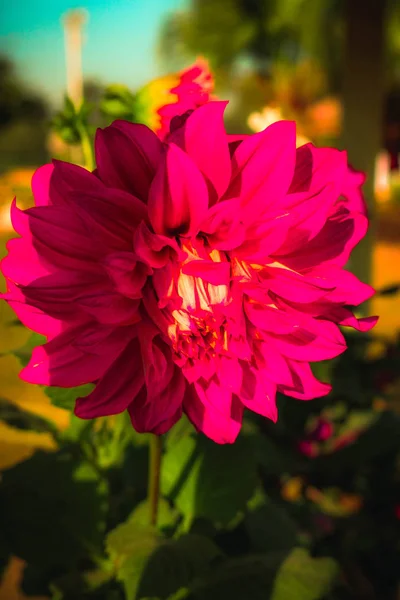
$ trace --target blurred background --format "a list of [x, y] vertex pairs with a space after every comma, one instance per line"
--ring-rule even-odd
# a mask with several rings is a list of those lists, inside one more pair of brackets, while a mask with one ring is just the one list
[[[332, 598], [398, 599], [398, 540], [389, 536], [400, 519], [398, 421], [400, 410], [399, 386], [400, 276], [400, 0], [98, 0], [89, 0], [78, 6], [67, 0], [7, 2], [0, 0], [0, 217], [1, 257], [5, 252], [5, 243], [12, 235], [8, 208], [15, 195], [22, 206], [31, 205], [30, 182], [34, 169], [54, 157], [80, 162], [80, 150], [65, 122], [65, 96], [91, 107], [90, 124], [93, 129], [111, 122], [113, 110], [104, 101], [115, 83], [134, 93], [155, 78], [161, 90], [168, 83], [168, 74], [187, 68], [199, 55], [208, 61], [216, 82], [215, 96], [230, 100], [226, 122], [229, 132], [257, 132], [279, 119], [296, 120], [299, 145], [307, 141], [348, 150], [350, 164], [368, 174], [365, 190], [371, 221], [371, 232], [355, 251], [350, 268], [379, 291], [367, 310], [381, 317], [371, 336], [351, 342], [349, 353], [328, 376], [335, 380], [334, 399], [342, 408], [326, 416], [323, 402], [305, 409], [291, 433], [290, 441], [304, 441], [302, 454], [309, 458], [339, 451], [368, 430], [369, 440], [341, 463], [350, 465], [344, 481], [334, 474], [332, 485], [312, 483], [305, 478], [304, 469], [286, 468], [283, 479], [274, 473], [273, 490], [279, 489], [280, 502], [297, 506], [311, 505], [325, 521], [329, 535], [343, 540], [357, 515], [362, 514], [370, 543], [357, 552], [346, 537], [346, 551], [350, 551], [350, 593]], [[70, 428], [70, 414], [65, 408], [52, 404], [44, 391], [19, 381], [20, 358], [17, 351], [29, 344], [30, 333], [15, 323], [13, 313], [4, 302], [0, 306], [0, 471], [8, 471], [40, 451], [52, 452], [58, 448], [53, 433], [32, 425], [32, 418], [44, 419], [61, 432]], [[20, 588], [25, 556], [14, 552], [6, 561], [0, 599], [26, 598]], [[320, 449], [309, 421], [318, 411], [336, 427], [337, 444], [327, 451]], [[375, 437], [369, 431], [385, 411], [395, 419], [383, 425]], [[382, 518], [388, 533], [384, 539], [374, 538], [373, 521]], [[329, 555], [340, 554], [336, 547], [324, 542]], [[361, 512], [370, 493], [373, 509]], [[6, 417], [18, 411], [19, 425]], [[388, 557], [385, 565], [376, 562], [382, 553]], [[370, 445], [383, 451], [370, 455]], [[372, 468], [366, 475], [361, 469], [367, 464]], [[372, 488], [386, 497], [373, 497]], [[382, 442], [393, 434], [393, 444]], [[323, 491], [334, 486], [336, 495]], [[356, 526], [353, 536], [362, 536]], [[341, 472], [334, 464], [331, 473]]]
[[[374, 230], [366, 241], [360, 245], [353, 260], [358, 274], [380, 288], [395, 281], [399, 255], [398, 251], [400, 186], [399, 156], [400, 150], [400, 3], [395, 0], [361, 2], [340, 0], [192, 0], [152, 0], [148, 2], [116, 0], [112, 2], [88, 1], [84, 8], [76, 10], [65, 0], [31, 3], [16, 0], [10, 7], [3, 2], [0, 7], [0, 168], [1, 203], [6, 206], [14, 192], [9, 186], [17, 186], [21, 200], [35, 167], [55, 156], [73, 160], [79, 158], [79, 151], [67, 148], [60, 137], [50, 129], [52, 118], [62, 106], [66, 92], [75, 101], [85, 100], [100, 107], [104, 92], [110, 84], [123, 84], [134, 92], [151, 80], [187, 67], [200, 55], [208, 60], [216, 80], [216, 95], [230, 100], [227, 115], [227, 128], [233, 132], [258, 131], [280, 117], [297, 121], [299, 143], [309, 140], [321, 145], [331, 145], [347, 149], [351, 164], [369, 174], [365, 188]], [[397, 329], [396, 299], [378, 298], [373, 309], [381, 315], [378, 330], [390, 334]], [[98, 109], [92, 116], [92, 126], [105, 125], [105, 117]]]

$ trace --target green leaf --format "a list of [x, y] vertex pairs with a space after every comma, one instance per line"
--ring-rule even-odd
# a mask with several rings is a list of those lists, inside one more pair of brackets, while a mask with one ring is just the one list
[[239, 437], [235, 444], [220, 446], [205, 438], [188, 434], [176, 437], [173, 443], [167, 443], [167, 448], [163, 460], [161, 483], [163, 493], [173, 501], [184, 516], [187, 526], [195, 517], [205, 517], [219, 525], [227, 525], [245, 508], [255, 489], [257, 482], [257, 474], [255, 456], [252, 444], [249, 438], [244, 436]]
[[0, 488], [0, 528], [4, 533], [13, 554], [40, 568], [73, 568], [81, 558], [101, 553], [102, 539], [104, 531], [107, 488], [105, 483], [91, 465], [74, 456], [69, 450], [50, 454], [37, 452], [32, 458], [8, 470], [3, 472]]
[[73, 125], [66, 124], [62, 124], [59, 128], [54, 126], [54, 128], [60, 136], [63, 141], [68, 144], [74, 145], [80, 143], [81, 137], [78, 129]]
[[272, 553], [268, 555], [252, 555], [228, 560], [220, 564], [208, 575], [192, 583], [189, 587], [191, 593], [189, 597], [192, 600], [264, 600], [268, 599], [271, 591], [276, 573], [285, 557], [280, 553]]
[[71, 98], [65, 95], [64, 100], [64, 107], [62, 113], [65, 117], [69, 117], [70, 118], [74, 117], [77, 113], [76, 112], [75, 106]]
[[181, 441], [182, 439], [192, 435], [196, 435], [196, 430], [187, 417], [184, 414], [179, 420], [172, 428], [168, 433], [166, 437], [165, 447], [167, 450], [173, 447], [177, 443]]
[[215, 561], [222, 558], [222, 554], [218, 547], [209, 539], [195, 534], [189, 534], [183, 536], [175, 541], [170, 541], [160, 545], [150, 557], [143, 571], [138, 589], [136, 599], [145, 596], [155, 596], [163, 599], [187, 586], [198, 577], [206, 576]]
[[244, 520], [244, 525], [251, 541], [253, 549], [257, 552], [288, 551], [294, 547], [298, 539], [296, 523], [291, 518], [284, 509], [266, 498], [264, 504], [247, 513]]
[[92, 443], [96, 449], [98, 463], [102, 469], [108, 469], [112, 466], [121, 465], [126, 457], [126, 451], [133, 441], [133, 433], [134, 433], [128, 412], [125, 411], [119, 414], [98, 419], [92, 435]]
[[70, 98], [66, 97], [65, 100], [63, 109], [54, 116], [52, 120], [52, 127], [67, 144], [78, 144], [84, 142], [85, 134], [88, 129], [88, 120], [94, 108], [94, 105], [83, 102], [78, 108], [74, 105]]
[[[108, 534], [106, 542], [107, 551], [116, 568], [117, 579], [123, 584], [127, 600], [133, 600], [136, 596], [136, 592], [142, 572], [151, 554], [158, 546], [162, 540], [157, 529], [149, 524], [150, 514], [148, 503], [144, 501], [136, 507], [127, 520]], [[160, 498], [158, 522], [160, 529], [168, 526], [176, 521], [176, 513], [170, 507], [166, 500]]]
[[[271, 592], [276, 574], [285, 557], [280, 553], [274, 553], [267, 556], [261, 555], [253, 555], [227, 560], [218, 561], [218, 556], [198, 575], [184, 587], [176, 591], [176, 593], [169, 596], [168, 600], [188, 599], [193, 600], [267, 600]], [[166, 598], [164, 590], [161, 594], [142, 597], [138, 596], [141, 600], [153, 600]]]
[[[176, 592], [168, 596], [167, 600], [184, 600], [188, 598], [189, 598], [190, 592], [188, 588], [181, 588]], [[144, 597], [139, 599], [140, 600], [161, 600], [161, 598], [157, 597]]]
[[189, 590], [186, 588], [182, 588], [175, 593], [169, 596], [167, 600], [184, 600], [189, 597]]
[[79, 442], [82, 446], [83, 439], [87, 440], [90, 436], [95, 420], [85, 420], [78, 417], [71, 413], [70, 415], [70, 419], [68, 428], [63, 431], [58, 432], [57, 438], [63, 442]]
[[156, 529], [147, 522], [143, 522], [143, 509], [139, 508], [137, 515], [135, 510], [126, 522], [121, 524], [108, 534], [106, 541], [106, 548], [109, 555], [115, 566], [117, 580], [123, 584], [126, 597], [126, 600], [135, 600], [136, 594], [142, 572], [151, 554], [157, 547], [161, 543], [161, 539]]
[[70, 410], [74, 409], [76, 399], [79, 397], [84, 397], [90, 394], [93, 389], [94, 389], [94, 385], [90, 384], [86, 384], [73, 388], [47, 387], [46, 386], [45, 391], [46, 395], [50, 398], [52, 404], [58, 407]]
[[[208, 539], [198, 535], [187, 535], [175, 541], [166, 541], [159, 533], [156, 528], [149, 524], [150, 514], [148, 503], [145, 501], [138, 505], [127, 520], [112, 531], [108, 536], [106, 542], [107, 551], [115, 567], [117, 579], [123, 584], [127, 600], [133, 600], [137, 598], [156, 596], [163, 598], [185, 586], [197, 574], [204, 571], [212, 560], [222, 552]], [[159, 507], [158, 528], [162, 530], [175, 525], [178, 514], [170, 506], [166, 500], [161, 499]]]
[[299, 453], [294, 451], [289, 447], [287, 442], [279, 444], [266, 435], [257, 435], [253, 437], [253, 441], [257, 457], [257, 461], [261, 466], [264, 473], [269, 476], [280, 476], [286, 473], [290, 474], [298, 469], [301, 462], [304, 462], [304, 458]]
[[86, 123], [92, 112], [96, 107], [94, 103], [83, 101], [78, 111], [77, 110], [77, 114], [79, 117], [80, 121]]
[[107, 87], [105, 93], [104, 97], [101, 102], [101, 111], [114, 118], [120, 118], [133, 119], [135, 101], [135, 97], [132, 93], [125, 85], [114, 84]]
[[[175, 525], [178, 518], [178, 514], [165, 499], [161, 498], [159, 500], [157, 523], [157, 527], [161, 530]], [[128, 519], [128, 523], [140, 526], [147, 527], [149, 523], [150, 511], [148, 500], [144, 500], [137, 506]]]
[[276, 578], [272, 595], [271, 600], [318, 600], [325, 596], [331, 590], [338, 573], [338, 565], [332, 558], [312, 558], [305, 549], [299, 548], [295, 548], [283, 563]]
[[124, 118], [128, 117], [132, 115], [132, 107], [128, 106], [125, 102], [118, 98], [107, 98], [102, 101], [100, 106], [102, 111], [106, 114], [115, 118]]
[[134, 99], [134, 95], [133, 94], [128, 87], [122, 84], [112, 84], [106, 87], [105, 93], [106, 97], [111, 97], [118, 98], [127, 103], [133, 103]]
[[[75, 402], [78, 397], [86, 397], [95, 387], [91, 384], [84, 385], [72, 388], [46, 387], [44, 391], [50, 399], [52, 404], [58, 407], [71, 411], [70, 418], [69, 427], [65, 430], [58, 432], [57, 438], [63, 442], [79, 442], [82, 444], [84, 438], [88, 441], [92, 432], [95, 420], [88, 420], [82, 419], [74, 415], [73, 410], [74, 410]], [[95, 441], [98, 445], [99, 441], [99, 436], [96, 436]]]

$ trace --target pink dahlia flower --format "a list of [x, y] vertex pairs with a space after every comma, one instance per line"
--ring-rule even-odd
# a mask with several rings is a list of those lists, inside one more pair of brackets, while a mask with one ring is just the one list
[[276, 391], [304, 400], [327, 394], [331, 387], [314, 378], [309, 363], [337, 356], [347, 348], [339, 324], [365, 331], [374, 325], [376, 318], [356, 319], [349, 307], [360, 304], [374, 292], [344, 268], [352, 249], [365, 234], [368, 222], [357, 185], [349, 172], [345, 153], [308, 144], [296, 150], [295, 123], [281, 121], [254, 135], [232, 138], [226, 134], [223, 122], [224, 102], [211, 102], [197, 109], [162, 143], [147, 126], [118, 121], [96, 134], [96, 172], [58, 161], [40, 168], [33, 177], [32, 185], [36, 206], [22, 212], [13, 203], [12, 222], [20, 237], [11, 241], [1, 267], [9, 285], [5, 297], [25, 325], [49, 338], [46, 344], [34, 350], [30, 363], [22, 370], [22, 378], [31, 383], [68, 387], [94, 382], [94, 392], [76, 401], [75, 414], [85, 419], [128, 411], [136, 431], [163, 434], [185, 413], [197, 429], [219, 443], [233, 442], [240, 431], [244, 407], [276, 421]]

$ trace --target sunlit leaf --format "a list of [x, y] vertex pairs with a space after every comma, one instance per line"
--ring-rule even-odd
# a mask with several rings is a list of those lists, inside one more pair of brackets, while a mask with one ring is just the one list
[[[177, 512], [170, 505], [165, 499], [161, 498], [159, 500], [157, 520], [157, 528], [161, 530], [172, 526], [176, 523], [178, 516]], [[150, 509], [148, 500], [145, 500], [139, 504], [132, 513], [127, 522], [131, 525], [135, 525], [147, 527], [150, 519]]]
[[299, 548], [295, 548], [281, 566], [274, 584], [271, 600], [318, 600], [324, 597], [330, 590], [338, 573], [338, 565], [332, 558], [312, 558], [305, 549]]
[[251, 441], [243, 435], [232, 445], [219, 446], [205, 438], [188, 434], [176, 439], [175, 443], [167, 444], [167, 450], [163, 458], [162, 481], [162, 492], [173, 501], [189, 523], [196, 517], [205, 517], [217, 524], [226, 525], [235, 518], [240, 511], [244, 510], [255, 489], [257, 481], [255, 455]]
[[106, 548], [109, 556], [115, 566], [117, 580], [123, 584], [125, 592], [126, 600], [135, 600], [137, 590], [143, 570], [148, 561], [150, 555], [161, 542], [161, 539], [156, 529], [148, 523], [142, 523], [140, 519], [135, 519], [134, 513], [130, 519], [120, 525], [108, 534], [106, 541]]

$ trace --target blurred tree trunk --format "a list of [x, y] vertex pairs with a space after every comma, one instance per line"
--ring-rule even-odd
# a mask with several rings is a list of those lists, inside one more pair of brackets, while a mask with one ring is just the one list
[[344, 114], [342, 146], [348, 151], [349, 161], [355, 169], [365, 171], [368, 177], [364, 190], [372, 223], [368, 234], [353, 252], [350, 266], [353, 272], [363, 281], [370, 282], [372, 274], [372, 257], [374, 237], [375, 206], [374, 183], [375, 159], [382, 145], [384, 96], [384, 29], [387, 0], [345, 0], [346, 44], [344, 59], [343, 101]]

